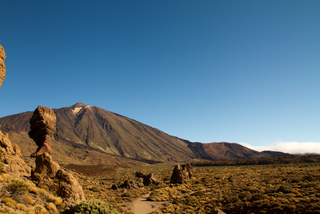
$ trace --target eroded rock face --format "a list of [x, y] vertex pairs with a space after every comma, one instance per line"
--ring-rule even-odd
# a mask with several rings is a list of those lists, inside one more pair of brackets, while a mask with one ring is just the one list
[[36, 155], [36, 167], [31, 173], [31, 178], [37, 186], [42, 187], [49, 187], [50, 191], [54, 191], [61, 197], [65, 200], [68, 206], [72, 206], [86, 199], [85, 198], [82, 188], [78, 181], [74, 178], [72, 174], [61, 168], [59, 164], [53, 161], [51, 155], [48, 153], [45, 153]]
[[119, 186], [120, 188], [133, 189], [138, 189], [144, 187], [143, 180], [143, 178], [137, 178], [134, 180], [125, 180], [123, 184]]
[[189, 164], [184, 164], [182, 165], [178, 164], [174, 169], [171, 178], [170, 183], [177, 183], [181, 184], [185, 183], [190, 179], [192, 178], [192, 166]]
[[136, 171], [136, 176], [137, 178], [141, 178], [143, 179], [143, 183], [145, 186], [149, 186], [153, 184], [153, 185], [157, 185], [161, 183], [162, 182], [160, 182], [154, 177], [153, 173], [145, 174], [139, 171], [137, 173]]
[[[162, 182], [157, 181], [157, 180], [152, 173], [146, 174], [143, 173], [139, 171], [137, 172], [136, 173], [136, 178], [133, 180], [128, 180], [124, 181], [124, 183], [119, 186], [120, 188], [133, 189], [137, 189], [141, 188], [145, 186], [156, 185], [160, 184]], [[114, 186], [113, 184], [112, 189], [116, 189], [118, 188], [115, 184]]]
[[4, 167], [4, 171], [8, 173], [12, 173], [13, 175], [20, 176], [29, 176], [31, 171], [31, 168], [23, 161], [21, 157], [21, 153], [20, 149], [16, 144], [12, 144], [7, 133], [2, 133], [0, 130], [0, 159], [6, 166]]
[[6, 73], [6, 68], [4, 62], [5, 58], [6, 58], [4, 49], [0, 44], [0, 90], [2, 85], [2, 84], [4, 80]]
[[38, 148], [35, 153], [34, 153], [30, 156], [35, 157], [39, 154], [47, 153], [52, 154], [52, 142], [54, 138], [54, 136], [56, 132], [56, 116], [53, 110], [49, 108], [41, 106], [38, 106], [36, 110], [35, 110], [31, 119], [30, 120], [30, 130], [28, 134], [35, 142], [37, 144]]

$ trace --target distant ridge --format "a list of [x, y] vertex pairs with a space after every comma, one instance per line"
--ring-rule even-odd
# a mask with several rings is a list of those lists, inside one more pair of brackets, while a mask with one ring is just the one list
[[[193, 159], [219, 160], [256, 157], [266, 157], [284, 155], [284, 153], [274, 152], [258, 152], [235, 143], [194, 143], [167, 134], [157, 129], [118, 114], [93, 106], [88, 106], [82, 103], [77, 103], [75, 105], [58, 109], [53, 109], [57, 117], [57, 132], [55, 137], [54, 154], [56, 160], [64, 163], [87, 164], [130, 165], [135, 164], [165, 162], [169, 161], [180, 162], [184, 162]], [[34, 142], [28, 137], [29, 125], [29, 121], [32, 115], [32, 111], [0, 118], [0, 129], [9, 133], [11, 141], [19, 145], [23, 155], [29, 156], [35, 147]]]

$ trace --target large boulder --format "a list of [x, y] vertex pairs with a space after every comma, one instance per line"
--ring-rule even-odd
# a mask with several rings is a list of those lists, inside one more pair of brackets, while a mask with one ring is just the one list
[[[124, 183], [119, 186], [121, 188], [134, 189], [138, 189], [144, 187], [144, 186], [157, 185], [161, 183], [156, 179], [152, 173], [146, 174], [142, 173], [141, 171], [137, 171], [136, 174], [136, 178], [133, 180], [125, 180]], [[115, 184], [114, 186], [113, 184], [112, 189], [116, 189], [118, 188]]]
[[86, 199], [85, 198], [83, 190], [81, 186], [74, 176], [69, 172], [61, 168], [59, 164], [53, 161], [51, 155], [48, 153], [44, 153], [42, 154], [38, 154], [35, 161], [36, 165], [35, 169], [31, 173], [31, 178], [36, 185], [40, 187], [48, 187], [51, 191], [56, 192], [59, 196], [63, 198], [67, 204], [67, 206], [73, 206]]
[[177, 183], [181, 184], [185, 183], [190, 179], [192, 178], [192, 166], [189, 164], [184, 164], [182, 165], [178, 164], [174, 169], [171, 178], [170, 183]]
[[29, 165], [25, 163], [23, 159], [21, 157], [21, 152], [19, 147], [15, 144], [11, 143], [9, 136], [7, 133], [2, 133], [0, 130], [0, 159], [5, 165], [4, 169], [3, 170], [8, 173], [10, 173], [18, 177], [21, 176], [29, 176], [31, 171], [31, 169]]
[[54, 138], [54, 136], [56, 132], [56, 116], [53, 110], [49, 108], [41, 106], [38, 106], [35, 110], [31, 119], [30, 120], [30, 127], [29, 136], [34, 140], [38, 147], [36, 151], [36, 152], [31, 155], [32, 157], [36, 157], [38, 153], [39, 154], [47, 153], [52, 154], [52, 142]]
[[143, 179], [143, 183], [145, 186], [156, 185], [160, 184], [162, 182], [160, 182], [154, 177], [153, 173], [145, 174], [140, 171], [138, 171], [137, 173], [136, 171], [136, 176], [137, 178], [141, 178]]
[[5, 58], [6, 58], [4, 49], [0, 44], [0, 90], [2, 85], [2, 84], [4, 80], [6, 73], [6, 68], [4, 62]]

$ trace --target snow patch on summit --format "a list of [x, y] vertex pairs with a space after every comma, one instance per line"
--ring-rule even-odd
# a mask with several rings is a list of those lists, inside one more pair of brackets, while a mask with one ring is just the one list
[[72, 109], [72, 112], [76, 115], [82, 108], [83, 107], [74, 107], [76, 108]]

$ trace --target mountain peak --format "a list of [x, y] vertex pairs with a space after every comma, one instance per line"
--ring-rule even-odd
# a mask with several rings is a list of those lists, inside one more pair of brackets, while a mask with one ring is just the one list
[[83, 103], [78, 103], [74, 104], [72, 107], [71, 105], [72, 108], [79, 107], [84, 107], [88, 106]]
[[72, 111], [76, 116], [80, 111], [81, 110], [84, 108], [87, 108], [88, 106], [83, 103], [76, 103], [75, 105], [71, 106]]

